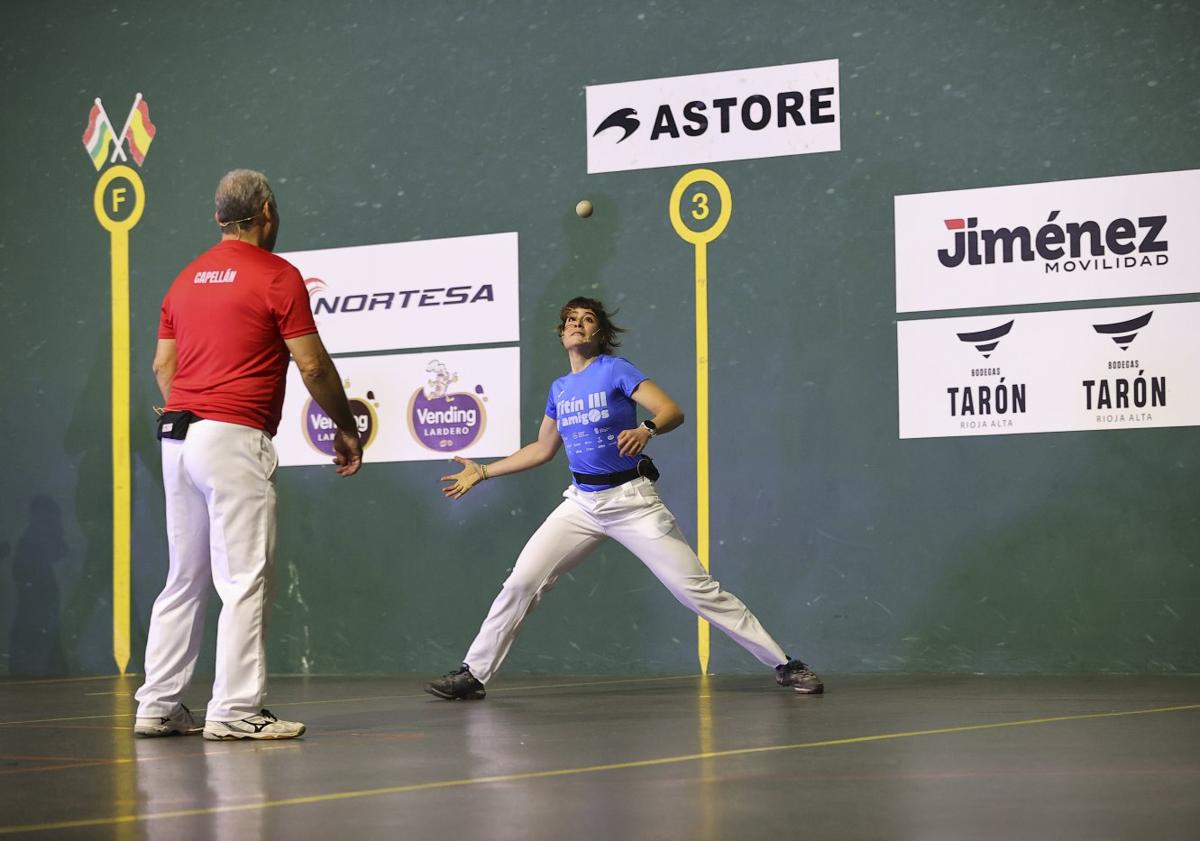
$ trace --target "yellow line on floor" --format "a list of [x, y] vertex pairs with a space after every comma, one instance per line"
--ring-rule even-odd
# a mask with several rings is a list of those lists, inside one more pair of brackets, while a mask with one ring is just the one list
[[859, 744], [920, 737], [984, 731], [1023, 726], [1200, 710], [1200, 703], [1147, 709], [1070, 715], [882, 734], [782, 745], [732, 749], [589, 766], [519, 773], [337, 792], [309, 796], [240, 804], [37, 824], [15, 825], [0, 827], [0, 835], [101, 826], [111, 826], [156, 820], [324, 803], [343, 800], [500, 783], [563, 777], [610, 771], [653, 767], [704, 760], [788, 751]]
[[[697, 679], [698, 675], [677, 675], [643, 678], [635, 678], [529, 685], [504, 686], [487, 690], [493, 694], [518, 691], [529, 692], [542, 690], [659, 682]], [[399, 700], [427, 698], [426, 693], [412, 693], [326, 699], [283, 701], [280, 705], [286, 707], [306, 705], [348, 703], [357, 703], [380, 700]], [[134, 717], [134, 712], [129, 713], [86, 715], [7, 721], [0, 721], [0, 727], [101, 719], [122, 719]], [[196, 712], [201, 712], [203, 708], [197, 708]]]
[[29, 685], [43, 685], [80, 682], [104, 680], [115, 680], [120, 681], [134, 676], [131, 672], [123, 675], [97, 675], [60, 678], [43, 678], [23, 680], [8, 680], [0, 681], [0, 689], [16, 686]]

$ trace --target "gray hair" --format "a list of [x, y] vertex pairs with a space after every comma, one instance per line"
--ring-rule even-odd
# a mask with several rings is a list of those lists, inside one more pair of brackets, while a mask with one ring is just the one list
[[215, 202], [217, 221], [222, 230], [228, 232], [249, 229], [257, 221], [262, 209], [264, 202], [269, 203], [272, 209], [276, 207], [274, 195], [265, 175], [261, 172], [245, 169], [236, 169], [223, 176], [218, 185], [215, 196]]

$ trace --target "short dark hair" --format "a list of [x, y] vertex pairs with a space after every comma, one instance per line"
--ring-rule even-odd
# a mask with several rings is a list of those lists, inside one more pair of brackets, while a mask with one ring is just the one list
[[276, 207], [274, 194], [264, 173], [246, 169], [236, 169], [223, 176], [218, 185], [215, 197], [216, 213], [219, 227], [225, 232], [247, 230], [257, 224], [264, 203], [268, 203], [274, 212]]
[[612, 350], [620, 345], [617, 334], [625, 332], [625, 328], [620, 328], [613, 323], [601, 300], [580, 296], [571, 299], [560, 310], [557, 334], [561, 338], [565, 328], [566, 320], [574, 309], [586, 309], [590, 311], [596, 316], [599, 326], [597, 337], [600, 344], [600, 353], [609, 354]]

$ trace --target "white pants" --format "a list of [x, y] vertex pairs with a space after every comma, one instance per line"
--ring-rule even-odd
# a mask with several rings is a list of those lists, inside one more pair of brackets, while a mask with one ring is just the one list
[[176, 709], [191, 679], [202, 642], [205, 611], [211, 581], [223, 603], [218, 625], [215, 678], [206, 718], [211, 721], [232, 721], [256, 714], [262, 708], [266, 682], [265, 623], [269, 609], [276, 529], [275, 449], [267, 433], [255, 428], [206, 419], [192, 424], [184, 441], [164, 439], [161, 443], [169, 558], [167, 581], [153, 608], [145, 658], [146, 681], [136, 694], [139, 717], [167, 716]]
[[719, 584], [705, 571], [676, 524], [675, 518], [662, 502], [653, 483], [644, 477], [610, 489], [588, 493], [571, 485], [564, 494], [565, 500], [529, 539], [463, 661], [479, 681], [486, 683], [499, 669], [519, 631], [522, 621], [562, 575], [575, 567], [606, 538], [614, 538], [638, 557], [682, 604], [724, 632], [766, 666], [775, 667], [789, 659], [746, 606], [734, 595], [721, 591]]

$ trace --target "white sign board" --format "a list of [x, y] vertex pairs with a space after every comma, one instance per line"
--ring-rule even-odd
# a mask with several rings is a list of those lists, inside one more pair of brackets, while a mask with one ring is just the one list
[[590, 86], [586, 88], [588, 173], [597, 173], [833, 151], [840, 150], [840, 109], [837, 59], [794, 64]]
[[[520, 370], [519, 347], [429, 352], [341, 358], [335, 361], [366, 444], [363, 463], [449, 459], [455, 455], [477, 458], [509, 455], [520, 447]], [[331, 464], [334, 423], [311, 399], [294, 364], [289, 367], [286, 396], [279, 431], [275, 439], [281, 466]]]
[[1200, 170], [1180, 171], [898, 196], [894, 197], [897, 312], [909, 312], [1190, 293], [1200, 290]]
[[329, 352], [338, 353], [519, 341], [518, 236], [515, 232], [496, 234], [294, 252], [279, 255], [295, 265], [304, 277], [319, 332]]
[[903, 321], [897, 324], [900, 438], [912, 438], [1200, 425], [1200, 356], [1195, 347], [1196, 326], [1200, 323], [1200, 302], [1052, 312]]

